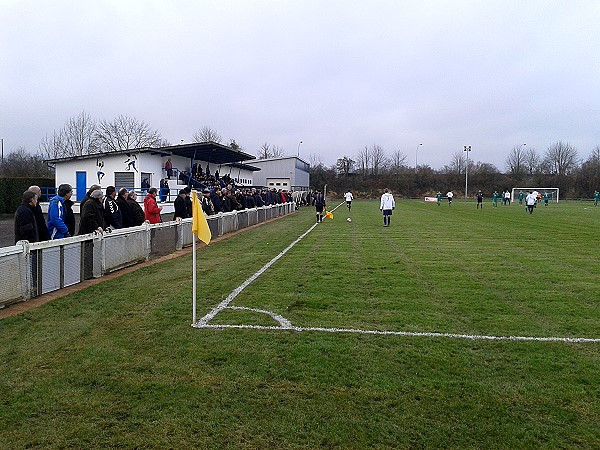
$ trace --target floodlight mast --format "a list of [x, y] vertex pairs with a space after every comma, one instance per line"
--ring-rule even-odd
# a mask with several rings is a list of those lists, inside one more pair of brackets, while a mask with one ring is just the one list
[[415, 172], [419, 171], [418, 170], [418, 152], [419, 146], [422, 146], [423, 144], [424, 143], [420, 143], [416, 146], [415, 161]]
[[465, 151], [467, 156], [466, 158], [465, 169], [465, 200], [467, 200], [468, 196], [468, 169], [469, 153], [471, 150], [471, 146], [469, 145], [470, 146], [465, 145], [463, 151]]

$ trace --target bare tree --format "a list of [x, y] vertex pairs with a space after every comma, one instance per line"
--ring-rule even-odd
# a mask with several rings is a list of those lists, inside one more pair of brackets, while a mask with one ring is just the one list
[[395, 150], [389, 160], [389, 168], [392, 172], [397, 173], [401, 169], [407, 166], [407, 155], [399, 150]]
[[529, 175], [539, 172], [540, 168], [540, 164], [541, 160], [539, 155], [534, 148], [528, 148], [525, 154], [525, 162], [526, 166], [525, 167]]
[[161, 142], [161, 134], [156, 130], [152, 130], [148, 124], [126, 116], [120, 115], [111, 122], [103, 120], [98, 125], [97, 137], [101, 145], [103, 151], [111, 152], [125, 150], [147, 147], [158, 147]]
[[561, 176], [569, 175], [578, 165], [578, 153], [576, 149], [569, 144], [560, 141], [548, 148], [544, 156], [544, 166], [547, 172]]
[[516, 180], [521, 180], [525, 176], [527, 172], [526, 153], [523, 148], [523, 144], [512, 148], [505, 162], [506, 168]]
[[277, 158], [285, 156], [285, 153], [283, 148], [275, 145], [272, 148], [272, 154], [274, 158]]
[[453, 152], [449, 168], [451, 172], [460, 175], [465, 173], [465, 167], [466, 159], [465, 152], [458, 152], [458, 151], [454, 153]]
[[309, 157], [309, 163], [312, 168], [315, 168], [320, 166], [323, 167], [324, 165], [322, 161], [321, 156], [316, 154], [310, 154]]
[[58, 131], [54, 130], [51, 136], [47, 135], [43, 138], [39, 145], [39, 151], [41, 155], [44, 159], [55, 159], [74, 155], [66, 155], [65, 139], [62, 130], [57, 132]]
[[371, 171], [372, 175], [377, 176], [382, 168], [386, 163], [386, 156], [383, 147], [374, 143], [371, 149], [371, 166], [372, 164]]
[[357, 157], [357, 164], [359, 169], [363, 176], [367, 175], [370, 165], [370, 152], [369, 147], [365, 145], [363, 149], [359, 150]]
[[193, 138], [194, 142], [199, 143], [211, 142], [216, 143], [222, 143], [222, 136], [215, 130], [208, 126], [204, 126], [200, 129], [194, 133]]
[[268, 142], [264, 142], [261, 147], [257, 154], [257, 158], [260, 159], [267, 159], [271, 157], [271, 152], [270, 145]]
[[40, 144], [39, 148], [41, 153], [45, 158], [50, 159], [79, 156], [97, 153], [99, 150], [99, 146], [96, 122], [87, 112], [83, 111], [78, 116], [67, 120], [62, 130], [53, 132], [52, 136], [46, 136]]
[[343, 157], [338, 159], [336, 163], [336, 170], [338, 174], [344, 176], [348, 176], [349, 173], [353, 171], [355, 163], [352, 159], [346, 156]]
[[78, 117], [69, 119], [65, 125], [63, 132], [65, 140], [65, 145], [69, 154], [78, 156], [96, 153], [99, 151], [99, 144], [97, 134], [97, 128], [96, 121], [88, 114], [83, 110]]

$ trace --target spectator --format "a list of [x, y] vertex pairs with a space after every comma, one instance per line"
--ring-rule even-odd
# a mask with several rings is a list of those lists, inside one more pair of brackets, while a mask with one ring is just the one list
[[190, 196], [191, 192], [190, 186], [186, 186], [184, 189], [187, 195], [186, 196], [184, 200], [185, 200], [185, 205], [186, 209], [187, 217], [192, 217], [192, 209], [193, 211], [192, 205], [192, 201]]
[[161, 223], [161, 214], [162, 206], [158, 206], [156, 201], [157, 193], [157, 188], [151, 187], [148, 192], [144, 200], [144, 206], [145, 220], [152, 224]]
[[146, 193], [149, 188], [150, 188], [150, 184], [148, 178], [144, 178], [141, 183], [142, 193]]
[[211, 201], [212, 201], [215, 213], [216, 214], [221, 212], [222, 210], [221, 202], [220, 189], [213, 189], [210, 194]]
[[169, 157], [165, 163], [165, 167], [167, 178], [171, 179], [173, 170], [172, 167], [172, 163], [170, 158]]
[[202, 193], [203, 193], [201, 200], [201, 205], [202, 209], [206, 215], [214, 215], [215, 213], [214, 206], [211, 200], [210, 194], [210, 190], [208, 189], [204, 189]]
[[120, 213], [121, 213], [122, 227], [125, 228], [133, 226], [133, 219], [132, 215], [131, 210], [127, 202], [128, 194], [128, 190], [125, 188], [121, 188], [118, 193], [116, 200]]
[[104, 218], [106, 226], [114, 229], [118, 229], [123, 228], [121, 210], [120, 212], [119, 207], [115, 199], [117, 194], [115, 186], [108, 186], [106, 189], [106, 194], [103, 205], [104, 209]]
[[131, 214], [132, 222], [132, 226], [138, 226], [143, 224], [145, 220], [145, 216], [144, 211], [139, 204], [137, 200], [137, 194], [133, 190], [128, 192], [127, 199], [127, 203], [129, 207]]
[[68, 198], [65, 198], [64, 205], [65, 211], [64, 218], [64, 222], [68, 229], [70, 235], [73, 236], [75, 235], [75, 230], [76, 222], [74, 213], [72, 208], [74, 203], [71, 199], [71, 195], [68, 195]]
[[14, 218], [14, 225], [15, 243], [21, 240], [26, 240], [30, 242], [39, 242], [39, 234], [35, 211], [37, 204], [37, 196], [36, 192], [28, 190], [23, 193], [21, 205], [16, 210]]
[[185, 189], [181, 189], [177, 197], [174, 202], [174, 207], [175, 211], [173, 220], [178, 220], [184, 219], [190, 217], [188, 214], [186, 204], [187, 191]]
[[227, 188], [223, 188], [221, 192], [221, 211], [225, 213], [228, 212], [233, 211], [232, 206]]
[[83, 207], [85, 203], [88, 199], [89, 201], [90, 196], [93, 191], [101, 189], [101, 188], [99, 185], [95, 184], [91, 186], [82, 200], [81, 199], [80, 206], [80, 213], [83, 209]]
[[252, 190], [252, 194], [254, 198], [254, 200], [256, 207], [260, 207], [264, 206], [264, 203], [262, 198], [259, 192], [254, 188]]
[[38, 234], [38, 241], [46, 241], [50, 239], [47, 226], [46, 224], [46, 220], [42, 211], [41, 207], [39, 203], [41, 196], [41, 190], [39, 186], [34, 185], [29, 187], [28, 191], [33, 191], [37, 195], [36, 202], [36, 206], [34, 211], [34, 215], [36, 219], [37, 228]]
[[94, 232], [103, 233], [105, 228], [103, 201], [102, 189], [96, 189], [90, 193], [90, 197], [85, 203], [80, 213], [80, 222], [78, 235], [82, 235]]
[[48, 224], [47, 226], [50, 239], [59, 239], [71, 236], [67, 226], [64, 221], [65, 211], [64, 203], [66, 199], [70, 199], [72, 192], [72, 187], [68, 184], [61, 184], [58, 188], [57, 195], [50, 199], [48, 210]]
[[167, 195], [169, 194], [169, 187], [168, 180], [166, 179], [161, 179], [160, 184], [160, 201], [164, 203], [167, 199]]
[[246, 190], [245, 193], [245, 205], [246, 209], [255, 208], [256, 206], [256, 204], [253, 196], [252, 195], [250, 190]]

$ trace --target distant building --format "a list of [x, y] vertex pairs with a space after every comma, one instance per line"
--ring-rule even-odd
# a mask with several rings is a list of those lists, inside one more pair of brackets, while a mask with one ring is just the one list
[[291, 191], [296, 191], [309, 190], [310, 182], [310, 165], [303, 160], [296, 156], [283, 157], [264, 159], [253, 159], [247, 162], [261, 170], [254, 173], [254, 185]]

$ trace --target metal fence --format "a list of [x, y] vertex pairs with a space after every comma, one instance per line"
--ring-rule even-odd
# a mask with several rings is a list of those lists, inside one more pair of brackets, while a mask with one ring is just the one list
[[[0, 248], [0, 307], [19, 301], [30, 299], [93, 278], [97, 278], [121, 268], [169, 254], [192, 244], [192, 219], [150, 225], [146, 223], [140, 226], [116, 230], [102, 235], [94, 233], [57, 240], [32, 243], [21, 241], [15, 246]], [[206, 218], [213, 237], [224, 235], [296, 211], [294, 202], [220, 214]]]

